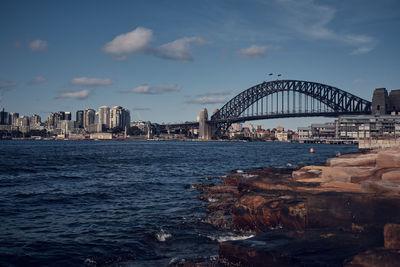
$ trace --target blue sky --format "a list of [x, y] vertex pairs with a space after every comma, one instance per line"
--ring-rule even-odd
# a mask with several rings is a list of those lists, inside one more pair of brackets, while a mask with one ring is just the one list
[[[292, 0], [262, 0], [133, 1], [13, 1], [1, 0], [0, 5], [0, 107], [23, 115], [40, 114], [43, 121], [50, 112], [62, 110], [74, 112], [80, 109], [119, 105], [131, 109], [131, 118], [163, 123], [195, 120], [201, 108], [206, 107], [210, 113], [240, 92], [269, 78], [266, 73], [282, 73], [282, 78], [313, 81], [329, 84], [370, 100], [375, 87], [385, 87], [390, 90], [400, 88], [400, 2], [396, 0], [371, 1], [363, 0], [334, 1]], [[307, 118], [253, 122], [269, 128], [279, 124], [291, 128], [314, 122], [331, 121], [325, 118]]]

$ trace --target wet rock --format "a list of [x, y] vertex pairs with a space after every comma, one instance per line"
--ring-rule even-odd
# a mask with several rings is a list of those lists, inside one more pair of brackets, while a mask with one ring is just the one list
[[231, 229], [232, 227], [232, 223], [231, 216], [226, 214], [225, 211], [221, 210], [219, 210], [209, 214], [207, 218], [204, 220], [208, 223], [218, 228], [223, 229]]
[[281, 198], [271, 199], [268, 197], [257, 195], [245, 195], [238, 200], [232, 210], [232, 223], [234, 228], [241, 231], [252, 231], [261, 232], [276, 227], [286, 227], [298, 229], [303, 229], [305, 226], [305, 218], [306, 212], [304, 200], [300, 199], [286, 198]]
[[209, 204], [206, 209], [206, 212], [209, 213], [220, 210], [224, 211], [226, 213], [231, 213], [233, 207], [236, 200], [237, 199], [230, 197], [228, 197]]
[[335, 228], [339, 229], [352, 230], [355, 225], [364, 228], [377, 228], [382, 230], [385, 224], [392, 222], [396, 222], [400, 221], [400, 207], [400, 198], [391, 198], [369, 194], [331, 192], [314, 195], [310, 195], [306, 197], [307, 220], [306, 225], [307, 228]]
[[205, 183], [201, 184], [191, 184], [186, 186], [185, 188], [190, 189], [195, 189], [199, 191], [204, 191], [209, 187], [215, 186], [215, 184], [213, 183]]
[[310, 229], [303, 231], [282, 229], [267, 232], [246, 240], [235, 241], [231, 241], [220, 243], [219, 256], [219, 263], [224, 266], [341, 266], [347, 260], [351, 260], [353, 256], [373, 246], [378, 246], [383, 242], [382, 237], [375, 233], [355, 234], [336, 230], [324, 229]]
[[223, 178], [222, 183], [223, 186], [238, 186], [239, 183], [244, 179], [245, 179], [242, 175], [236, 174], [230, 174]]
[[382, 248], [378, 248], [363, 252], [355, 256], [351, 262], [344, 266], [349, 267], [398, 267], [400, 264], [400, 250], [393, 250]]
[[[386, 224], [384, 228], [384, 244], [385, 248], [390, 249], [399, 249], [400, 251], [400, 224], [395, 224], [389, 223], [391, 224]], [[400, 261], [399, 264], [400, 266]]]
[[233, 186], [213, 186], [205, 189], [205, 191], [209, 193], [210, 194], [229, 194], [237, 196], [239, 195], [239, 191], [238, 191], [237, 187]]

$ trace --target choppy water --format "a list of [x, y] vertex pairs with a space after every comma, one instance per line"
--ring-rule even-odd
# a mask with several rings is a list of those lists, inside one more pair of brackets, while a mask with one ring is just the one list
[[205, 204], [196, 198], [197, 191], [183, 188], [189, 184], [207, 182], [221, 182], [221, 176], [239, 169], [243, 170], [263, 167], [321, 163], [329, 157], [357, 150], [355, 146], [312, 145], [317, 153], [308, 153], [311, 145], [303, 144], [277, 143], [185, 142], [74, 141], [20, 141], [0, 140], [0, 265], [20, 265], [73, 266], [86, 265], [161, 266], [187, 258], [207, 258], [218, 254], [218, 240], [241, 238], [232, 233], [219, 231], [202, 221], [205, 215]]

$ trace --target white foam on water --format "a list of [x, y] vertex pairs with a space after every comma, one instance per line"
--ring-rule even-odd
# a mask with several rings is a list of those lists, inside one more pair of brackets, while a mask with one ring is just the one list
[[210, 202], [213, 203], [218, 201], [219, 200], [215, 198], [211, 198], [211, 197], [207, 199], [209, 203]]
[[247, 235], [241, 235], [229, 234], [225, 234], [227, 235], [215, 236], [206, 236], [212, 240], [220, 242], [232, 241], [239, 240], [243, 240], [248, 239], [253, 237], [255, 236], [251, 234]]
[[164, 229], [161, 228], [161, 230], [155, 234], [156, 239], [160, 242], [164, 242], [168, 239], [172, 237], [172, 235], [164, 230]]

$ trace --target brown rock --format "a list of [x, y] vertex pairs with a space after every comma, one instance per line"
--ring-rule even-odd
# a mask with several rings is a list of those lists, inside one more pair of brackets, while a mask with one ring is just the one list
[[393, 182], [400, 183], [400, 169], [398, 170], [394, 170], [386, 172], [382, 174], [382, 180], [387, 181]]
[[235, 229], [243, 231], [252, 231], [261, 232], [271, 228], [280, 227], [286, 227], [298, 229], [302, 229], [305, 227], [306, 213], [305, 203], [302, 199], [284, 198], [275, 198], [271, 199], [267, 196], [255, 195], [243, 195], [235, 204], [232, 211], [232, 224]]
[[[390, 249], [400, 249], [400, 224], [395, 224], [389, 223], [391, 224], [386, 224], [384, 228], [384, 244], [385, 248]], [[399, 264], [400, 266], [400, 261]]]
[[332, 158], [327, 160], [327, 165], [333, 167], [345, 167], [364, 166], [375, 167], [376, 162], [377, 154], [360, 154], [353, 157], [347, 157], [341, 156], [337, 158]]
[[400, 185], [398, 184], [386, 181], [373, 181], [369, 180], [361, 183], [361, 188], [362, 192], [371, 193], [373, 193], [377, 195], [391, 196], [395, 197], [399, 197], [400, 195]]
[[379, 152], [376, 161], [376, 167], [379, 168], [387, 168], [400, 167], [400, 153], [393, 151], [381, 151], [383, 152]]
[[369, 250], [361, 253], [355, 256], [351, 262], [344, 266], [349, 267], [396, 267], [400, 266], [400, 250], [393, 250], [381, 248], [377, 249]]
[[342, 266], [345, 261], [352, 258], [361, 252], [380, 243], [380, 237], [375, 235], [371, 235], [364, 233], [355, 234], [336, 230], [312, 229], [302, 231], [282, 229], [267, 232], [246, 240], [230, 241], [220, 243], [219, 252], [219, 263], [223, 266], [310, 266]]
[[237, 187], [233, 186], [212, 186], [214, 187], [209, 187], [204, 190], [210, 194], [230, 194], [238, 196], [239, 194]]
[[293, 171], [292, 176], [293, 180], [297, 181], [298, 180], [303, 179], [307, 179], [318, 178], [322, 173], [322, 166], [306, 166], [297, 171]]

